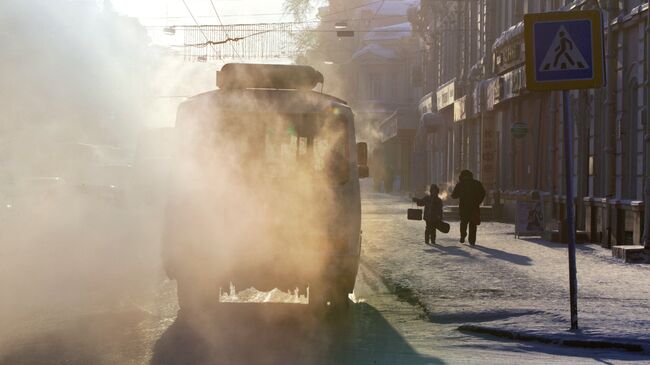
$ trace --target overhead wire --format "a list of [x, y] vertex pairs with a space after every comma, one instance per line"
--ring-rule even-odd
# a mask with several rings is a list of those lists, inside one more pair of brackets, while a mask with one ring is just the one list
[[240, 37], [232, 38], [228, 37], [227, 39], [219, 41], [215, 41], [209, 40], [204, 43], [189, 44], [181, 45], [171, 45], [174, 47], [196, 47], [203, 48], [209, 45], [217, 45], [224, 44], [230, 42], [236, 42], [258, 35], [270, 32], [270, 31], [266, 30]]
[[365, 4], [349, 8], [339, 11], [326, 14], [325, 16], [329, 16], [338, 14], [343, 13], [348, 11], [353, 10], [360, 8], [366, 7], [373, 4], [377, 3], [382, 2], [382, 6], [385, 0], [376, 0]]
[[[332, 23], [340, 21], [338, 20], [317, 20], [298, 21], [291, 22], [265, 23], [249, 23], [245, 25], [264, 25], [275, 24], [298, 25], [306, 25], [314, 23]], [[389, 15], [385, 16], [376, 17], [373, 19], [403, 18], [406, 18], [406, 15]], [[145, 25], [145, 28], [149, 28], [153, 29], [158, 28], [163, 28], [168, 27], [163, 25]], [[359, 18], [348, 19], [347, 21], [358, 21], [371, 19], [367, 17]], [[175, 25], [174, 27], [178, 28], [187, 27], [193, 25]], [[234, 25], [243, 25], [241, 24], [224, 24], [223, 27]], [[213, 25], [203, 25], [206, 26], [215, 26]]]
[[[311, 19], [309, 20], [286, 22], [282, 22], [289, 24], [300, 24], [323, 23], [327, 23], [338, 22], [338, 19]], [[380, 2], [383, 0], [378, 0], [366, 4], [331, 13], [325, 15], [324, 18], [334, 15], [370, 5], [376, 3]], [[386, 15], [378, 16], [376, 11], [371, 19], [403, 18], [406, 18], [405, 14]], [[266, 14], [253, 14], [250, 16], [275, 15], [273, 14], [284, 15], [284, 13], [268, 13]], [[350, 21], [369, 20], [367, 16], [362, 18], [347, 19]], [[144, 27], [153, 28], [164, 27], [160, 25], [150, 25]], [[187, 17], [164, 17], [162, 18], [177, 19], [184, 19]], [[200, 16], [194, 18], [215, 18], [212, 16]], [[230, 16], [246, 17], [246, 14], [238, 15], [231, 14]], [[145, 19], [158, 19], [161, 17], [148, 17]], [[252, 23], [255, 24], [273, 24], [271, 23]], [[226, 15], [219, 15], [222, 17], [226, 17]], [[184, 25], [178, 25], [175, 27], [180, 27]], [[221, 21], [218, 22], [222, 25], [224, 25]], [[224, 24], [229, 25], [231, 24]]]
[[[291, 33], [302, 32], [325, 33], [336, 33], [340, 30], [316, 29], [297, 29], [293, 30], [287, 29], [269, 29], [263, 31], [264, 33], [269, 32]], [[355, 32], [362, 33], [410, 33], [414, 31], [410, 29], [399, 30], [383, 29], [363, 29], [361, 30], [354, 30]], [[439, 28], [436, 30], [443, 31], [466, 31], [470, 29], [466, 28]], [[251, 31], [253, 32], [261, 30], [258, 28], [241, 28], [240, 31]], [[237, 38], [247, 38], [253, 34], [250, 34], [245, 36]], [[205, 27], [216, 27], [214, 26], [202, 26]], [[194, 28], [190, 26], [189, 28]]]
[[[243, 59], [232, 43], [261, 34], [273, 32], [285, 32], [289, 33], [298, 32], [314, 32], [321, 33], [338, 32], [338, 30], [314, 29], [288, 30], [287, 28], [282, 29], [269, 29], [259, 32], [259, 28], [255, 29], [238, 29], [238, 31], [258, 31], [254, 33], [244, 36], [238, 37], [231, 37], [224, 28], [233, 24], [224, 25], [213, 1], [209, 0], [221, 27], [223, 28], [226, 39], [218, 41], [211, 40], [205, 33], [202, 26], [192, 12], [185, 0], [182, 0], [190, 16], [206, 41], [205, 43], [200, 43], [180, 45], [172, 45], [175, 47], [198, 47], [203, 48], [210, 45], [217, 56], [218, 54], [215, 45], [230, 43], [231, 47], [238, 58]], [[366, 7], [379, 2], [380, 4], [369, 19], [367, 17], [349, 20], [349, 21], [364, 20], [370, 19], [369, 24], [376, 19], [386, 0], [378, 0], [327, 14], [323, 18], [360, 8]], [[254, 26], [280, 24], [287, 26], [294, 25], [315, 23], [332, 22], [337, 20], [316, 19], [315, 20], [279, 23], [236, 24], [239, 25], [249, 25]], [[356, 30], [356, 32], [363, 33], [369, 32], [384, 33], [409, 33], [413, 30], [407, 30], [371, 29], [369, 30]], [[402, 17], [406, 15], [387, 15], [379, 18]], [[194, 26], [185, 25], [173, 26], [179, 28], [189, 28]], [[444, 29], [448, 31], [463, 31], [458, 29]], [[147, 26], [147, 28], [155, 28], [158, 26]], [[208, 24], [206, 27], [215, 27]]]
[[[186, 1], [187, 0], [181, 0], [186, 8], [191, 17], [194, 21], [199, 30], [205, 39], [208, 44], [210, 40], [205, 33], [201, 27], [201, 26], [195, 17], [188, 5]], [[213, 50], [215, 53], [215, 55], [219, 55], [214, 45], [211, 45]]]
[[[241, 56], [234, 45], [233, 42], [229, 42], [229, 40], [234, 40], [234, 38], [231, 38], [227, 31], [226, 30], [225, 34], [227, 38], [223, 43], [224, 43], [228, 42], [231, 46], [233, 51], [237, 57], [241, 60], [243, 60]], [[214, 0], [209, 0], [210, 3], [221, 26], [224, 27], [224, 25], [219, 14], [213, 1]], [[209, 39], [207, 43], [210, 43]], [[219, 44], [221, 43], [216, 43]]]
[[[285, 13], [252, 13], [250, 14], [220, 14], [220, 17], [224, 18], [235, 17], [242, 17], [240, 18], [249, 17], [247, 18], [254, 17], [264, 17], [281, 15]], [[174, 16], [170, 17], [156, 16], [146, 16], [140, 18], [145, 19], [163, 19], [167, 18], [172, 19], [186, 19], [186, 16]], [[197, 19], [204, 18], [214, 18], [217, 16], [207, 15], [200, 15], [195, 17], [199, 18]]]
[[[281, 13], [256, 13], [234, 14], [220, 14], [220, 18], [235, 17], [262, 17], [279, 15], [281, 20], [287, 13], [283, 12]], [[327, 16], [333, 15], [360, 8], [366, 7], [373, 4], [381, 2], [383, 0], [376, 0], [365, 4], [330, 13], [324, 16]], [[188, 18], [185, 16], [174, 16], [170, 17], [166, 16], [146, 16], [141, 19], [183, 19]], [[197, 19], [202, 18], [214, 18], [215, 16], [206, 15], [204, 16], [195, 16]]]
[[383, 6], [385, 2], [385, 0], [382, 0], [380, 5], [379, 5], [377, 9], [373, 15], [368, 23], [370, 25], [371, 25], [373, 21]]

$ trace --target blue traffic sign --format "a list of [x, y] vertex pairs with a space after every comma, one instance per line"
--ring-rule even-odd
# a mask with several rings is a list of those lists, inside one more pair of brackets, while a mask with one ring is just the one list
[[[526, 66], [527, 88], [531, 90], [563, 90], [562, 95], [564, 156], [565, 162], [566, 202], [574, 202], [573, 183], [573, 124], [571, 116], [570, 89], [576, 89], [600, 87], [604, 84], [603, 43], [601, 15], [599, 11], [572, 11], [531, 14], [524, 15], [524, 32], [526, 52]], [[574, 204], [566, 204], [566, 213], [569, 263], [569, 281], [571, 330], [578, 330], [578, 294], [575, 241]]]
[[602, 25], [600, 13], [595, 11], [526, 14], [525, 21], [527, 87], [532, 90], [576, 89], [599, 87], [604, 83], [603, 50], [602, 41]]

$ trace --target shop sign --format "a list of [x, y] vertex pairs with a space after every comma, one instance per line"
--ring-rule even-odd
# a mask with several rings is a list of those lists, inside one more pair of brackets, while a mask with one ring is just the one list
[[474, 102], [471, 109], [472, 109], [472, 114], [475, 115], [481, 112], [482, 109], [484, 109], [484, 102], [483, 81], [477, 83], [472, 95], [473, 97]]
[[455, 79], [439, 87], [437, 93], [437, 109], [440, 110], [453, 104], [455, 100], [455, 93], [456, 83]]
[[525, 61], [525, 52], [522, 51], [523, 46], [523, 37], [518, 37], [514, 42], [510, 43], [503, 47], [495, 51], [495, 69], [496, 73], [500, 73], [506, 70], [524, 63]]
[[502, 76], [503, 84], [501, 90], [500, 88], [501, 94], [499, 98], [498, 97], [498, 102], [504, 101], [515, 97], [521, 94], [526, 87], [526, 76], [524, 67], [520, 67], [507, 73]]
[[497, 102], [497, 93], [498, 81], [501, 77], [497, 77], [491, 79], [487, 81], [488, 83], [486, 87], [486, 111], [490, 111], [494, 109], [494, 106]]
[[511, 135], [515, 138], [521, 138], [525, 137], [528, 133], [528, 125], [525, 123], [521, 122], [517, 122], [511, 125]]
[[492, 82], [488, 79], [489, 80], [482, 80], [477, 83], [472, 94], [472, 98], [471, 107], [468, 108], [472, 111], [471, 117], [481, 112], [487, 111], [488, 95], [488, 90]]
[[500, 102], [503, 98], [504, 92], [504, 82], [502, 77], [497, 77], [492, 79], [488, 87], [487, 108], [489, 110], [493, 110], [494, 106]]
[[518, 95], [522, 93], [526, 88], [526, 78], [525, 67], [521, 67], [511, 72], [511, 90], [514, 95]]
[[426, 95], [420, 100], [418, 107], [421, 116], [422, 115], [426, 113], [434, 112], [433, 105], [433, 100], [434, 94], [430, 93]]
[[463, 97], [456, 100], [455, 99], [454, 106], [454, 122], [459, 122], [464, 120], [467, 118], [466, 111], [467, 100], [467, 96], [463, 96]]

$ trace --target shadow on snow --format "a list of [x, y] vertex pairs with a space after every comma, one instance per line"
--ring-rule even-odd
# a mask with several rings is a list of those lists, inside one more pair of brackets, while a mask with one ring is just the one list
[[532, 264], [531, 258], [527, 256], [510, 253], [500, 250], [478, 245], [473, 246], [469, 246], [477, 250], [485, 253], [492, 257], [502, 260], [507, 261], [514, 264], [519, 265], [527, 266]]
[[501, 250], [478, 245], [472, 246], [459, 245], [445, 246], [436, 244], [424, 249], [424, 252], [433, 253], [441, 253], [465, 257], [468, 258], [476, 258], [471, 253], [471, 251], [464, 249], [466, 247], [471, 248], [484, 253], [491, 257], [512, 263], [518, 265], [527, 266], [532, 265], [532, 259], [527, 256], [510, 253]]
[[332, 313], [318, 315], [293, 305], [237, 305], [224, 308], [206, 318], [186, 318], [182, 313], [155, 344], [151, 365], [202, 364], [407, 364], [443, 364], [441, 360], [418, 354], [375, 308], [365, 303], [350, 304], [350, 310], [340, 316]]

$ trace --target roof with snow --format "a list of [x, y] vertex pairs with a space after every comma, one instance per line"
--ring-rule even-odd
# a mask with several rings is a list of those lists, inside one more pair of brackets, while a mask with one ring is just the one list
[[412, 35], [412, 25], [408, 22], [407, 22], [376, 28], [371, 32], [369, 32], [363, 39], [364, 41], [369, 42], [373, 41], [396, 40], [409, 37]]
[[523, 21], [522, 21], [512, 26], [508, 29], [502, 32], [495, 42], [493, 46], [494, 49], [498, 48], [509, 42], [517, 37], [522, 36], [524, 32], [524, 25]]
[[387, 48], [375, 43], [366, 46], [362, 48], [353, 54], [352, 59], [357, 59], [363, 57], [367, 55], [374, 55], [374, 56], [386, 59], [399, 59], [398, 54], [394, 50]]
[[[377, 16], [398, 15], [402, 15], [406, 16], [408, 8], [418, 6], [420, 2], [419, 0], [387, 0], [385, 1], [373, 2], [359, 8], [358, 12], [372, 10], [370, 11], [376, 12]], [[377, 13], [377, 8], [379, 10]]]

